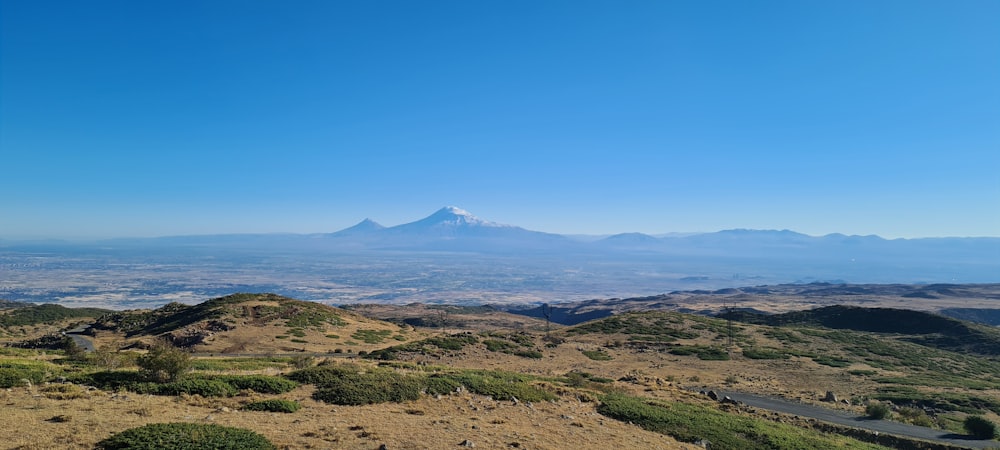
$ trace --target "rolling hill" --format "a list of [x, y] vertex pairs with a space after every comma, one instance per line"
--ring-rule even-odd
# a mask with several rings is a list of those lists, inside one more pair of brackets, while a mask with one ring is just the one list
[[387, 340], [408, 341], [414, 333], [394, 324], [367, 318], [345, 310], [313, 302], [297, 300], [273, 294], [234, 294], [191, 305], [172, 303], [156, 309], [114, 312], [98, 318], [89, 329], [98, 337], [114, 335], [127, 339], [147, 341], [158, 338], [166, 338], [176, 345], [202, 353], [333, 352], [337, 350], [350, 352], [368, 349]]

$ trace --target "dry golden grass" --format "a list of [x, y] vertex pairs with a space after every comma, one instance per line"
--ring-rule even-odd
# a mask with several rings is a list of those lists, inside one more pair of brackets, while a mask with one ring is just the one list
[[198, 397], [166, 397], [92, 391], [83, 399], [57, 400], [40, 396], [35, 389], [16, 388], [0, 392], [0, 403], [3, 407], [5, 426], [0, 428], [0, 447], [8, 449], [86, 449], [115, 432], [151, 423], [174, 422], [212, 423], [250, 429], [264, 435], [281, 449], [373, 449], [384, 443], [389, 449], [434, 449], [456, 447], [466, 439], [478, 448], [581, 449], [635, 448], [654, 449], [696, 448], [692, 445], [679, 443], [668, 437], [600, 416], [595, 411], [595, 405], [571, 399], [533, 404], [496, 401], [480, 395], [457, 394], [440, 398], [425, 398], [411, 403], [362, 406], [333, 406], [310, 399], [311, 387], [302, 387], [281, 397], [300, 401], [304, 408], [293, 414], [241, 411], [239, 406], [252, 398], [206, 399]]

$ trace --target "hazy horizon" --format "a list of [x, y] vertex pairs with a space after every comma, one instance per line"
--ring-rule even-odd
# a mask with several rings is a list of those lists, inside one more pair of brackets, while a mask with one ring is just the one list
[[405, 2], [351, 3], [307, 1], [290, 4], [231, 2], [0, 2], [0, 239], [81, 239], [259, 233], [326, 233], [344, 229], [367, 217], [389, 226], [417, 220], [445, 205], [457, 205], [493, 222], [564, 235], [652, 234], [740, 229], [787, 229], [816, 237], [834, 233], [892, 238], [1000, 236], [1000, 101], [1000, 2], [974, 0], [956, 3], [926, 1], [764, 2]]
[[[82, 243], [113, 239], [152, 239], [165, 237], [245, 235], [310, 235], [335, 233], [349, 228], [366, 221], [372, 221], [387, 228], [403, 225], [415, 222], [429, 216], [425, 215], [408, 221], [396, 224], [387, 224], [370, 217], [363, 218], [348, 226], [339, 229], [308, 232], [293, 232], [278, 230], [241, 233], [228, 233], [224, 232], [216, 233], [169, 235], [128, 235], [106, 236], [91, 236], [87, 237], [75, 236], [0, 236], [0, 242], [7, 240], [14, 242], [23, 241], [32, 241], [59, 240]], [[820, 235], [809, 234], [786, 228], [776, 229], [729, 228], [720, 230], [702, 231], [664, 231], [649, 233], [645, 233], [633, 231], [623, 231], [615, 233], [597, 234], [569, 233], [561, 233], [557, 231], [543, 230], [528, 230], [561, 235], [572, 238], [578, 238], [587, 240], [625, 234], [639, 233], [660, 238], [669, 237], [684, 237], [694, 235], [715, 233], [719, 232], [748, 230], [753, 231], [789, 231], [813, 237], [821, 237], [831, 235], [864, 236], [875, 236], [886, 240], [901, 239], [955, 238], [996, 238], [1000, 239], [1000, 235], [988, 236], [923, 236], [911, 237], [885, 236], [877, 234], [855, 235], [845, 233], [833, 232]], [[502, 225], [520, 227], [519, 224], [499, 223], [473, 213], [475, 217]]]

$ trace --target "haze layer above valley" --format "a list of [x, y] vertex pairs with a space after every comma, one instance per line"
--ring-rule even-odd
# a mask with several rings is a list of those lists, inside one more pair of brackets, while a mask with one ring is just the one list
[[678, 290], [713, 289], [766, 284], [824, 282], [875, 283], [994, 283], [1000, 270], [1000, 238], [941, 238], [885, 240], [876, 236], [848, 236], [837, 234], [815, 237], [786, 230], [730, 230], [711, 233], [658, 237], [635, 233], [585, 238], [539, 232], [483, 220], [459, 208], [446, 207], [423, 219], [389, 228], [367, 219], [350, 228], [329, 234], [275, 234], [188, 236], [141, 239], [119, 239], [86, 243], [0, 241], [0, 298], [36, 302], [55, 302], [70, 306], [99, 306], [119, 309], [155, 307], [171, 301], [193, 303], [234, 292], [270, 292], [332, 304], [365, 303], [473, 303], [514, 304], [653, 295]]

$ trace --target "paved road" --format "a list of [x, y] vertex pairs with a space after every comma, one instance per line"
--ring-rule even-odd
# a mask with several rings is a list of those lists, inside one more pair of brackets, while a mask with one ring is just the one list
[[64, 332], [63, 334], [70, 337], [81, 348], [86, 352], [93, 352], [95, 349], [93, 342], [91, 338], [82, 334], [89, 328], [89, 325], [82, 325], [78, 327]]
[[882, 420], [871, 420], [848, 412], [799, 403], [777, 398], [767, 397], [744, 393], [724, 391], [715, 391], [721, 396], [728, 396], [733, 399], [754, 407], [809, 418], [813, 418], [826, 422], [870, 430], [888, 434], [953, 445], [963, 447], [980, 449], [1000, 447], [1000, 442], [993, 440], [976, 440], [942, 430]]

